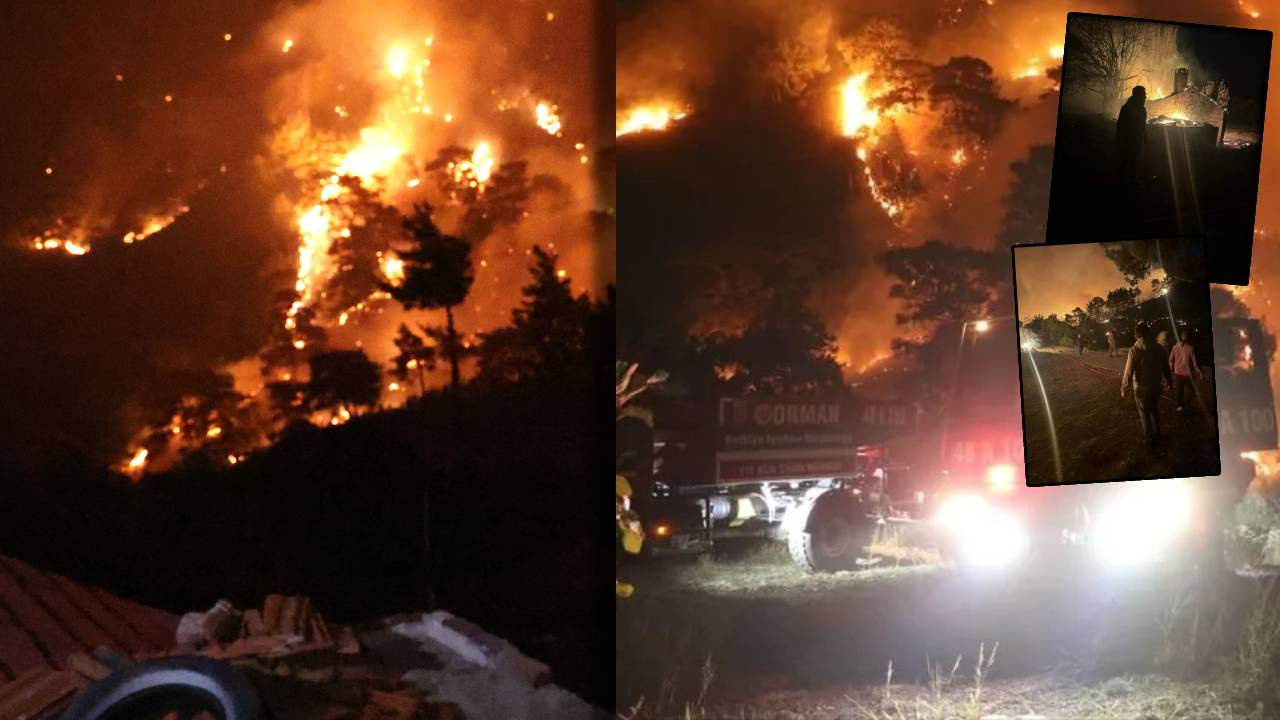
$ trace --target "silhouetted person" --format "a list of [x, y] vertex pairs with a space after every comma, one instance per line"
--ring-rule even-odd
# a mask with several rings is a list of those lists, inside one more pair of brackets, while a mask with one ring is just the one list
[[1075, 338], [1075, 344], [1077, 351], [1078, 355], [1082, 356], [1084, 351], [1084, 341], [1083, 337], [1081, 333], [1076, 333]]
[[1173, 374], [1173, 394], [1178, 413], [1182, 412], [1184, 404], [1184, 390], [1194, 391], [1191, 378], [1193, 373], [1197, 379], [1203, 379], [1203, 373], [1198, 365], [1193, 348], [1188, 341], [1188, 331], [1184, 329], [1179, 332], [1179, 342], [1174, 346], [1169, 355], [1169, 364]]
[[1145, 109], [1146, 93], [1145, 88], [1139, 85], [1133, 88], [1131, 97], [1121, 108], [1116, 125], [1116, 140], [1120, 155], [1122, 179], [1136, 185], [1138, 161], [1146, 141], [1146, 113]]
[[1108, 327], [1106, 334], [1109, 350], [1109, 356], [1114, 357], [1118, 356], [1117, 343], [1114, 328]]
[[1122, 376], [1121, 397], [1125, 398], [1128, 387], [1132, 384], [1141, 425], [1148, 447], [1153, 447], [1159, 442], [1160, 436], [1158, 416], [1158, 403], [1163, 385], [1172, 385], [1172, 377], [1165, 353], [1158, 345], [1149, 339], [1150, 332], [1145, 322], [1139, 322], [1134, 331], [1135, 341], [1129, 352]]

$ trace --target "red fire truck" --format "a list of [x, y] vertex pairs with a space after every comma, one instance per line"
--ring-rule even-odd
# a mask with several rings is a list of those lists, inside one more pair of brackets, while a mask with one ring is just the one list
[[1172, 552], [1195, 528], [1214, 536], [1224, 512], [1235, 505], [1254, 474], [1247, 452], [1276, 448], [1276, 430], [1263, 332], [1256, 319], [1214, 319], [1215, 359], [1223, 474], [1216, 478], [1036, 488], [1027, 488], [1023, 473], [1016, 323], [1011, 319], [978, 320], [965, 325], [940, 426], [923, 427], [921, 407], [907, 403], [873, 400], [850, 393], [801, 398], [721, 398], [710, 417], [688, 401], [659, 406], [654, 434], [650, 501], [640, 510], [648, 527], [647, 546], [653, 554], [706, 551], [718, 541], [738, 537], [767, 537], [786, 543], [795, 562], [808, 570], [829, 571], [856, 568], [878, 527], [902, 526], [910, 537], [934, 545], [949, 561], [968, 566], [1000, 567], [1067, 548], [1091, 547], [1099, 560], [1120, 565], [1144, 562]]

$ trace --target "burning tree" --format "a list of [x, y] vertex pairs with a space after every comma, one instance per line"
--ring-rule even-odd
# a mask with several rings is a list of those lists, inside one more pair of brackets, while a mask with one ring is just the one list
[[384, 284], [383, 289], [408, 309], [443, 309], [446, 315], [445, 342], [443, 348], [451, 366], [451, 387], [456, 392], [460, 384], [460, 372], [459, 368], [461, 341], [454, 323], [454, 308], [465, 300], [474, 280], [474, 271], [470, 258], [471, 244], [464, 239], [443, 233], [432, 220], [432, 207], [424, 203], [415, 205], [415, 211], [404, 223], [410, 234], [410, 247], [398, 253], [404, 262], [404, 279], [399, 285]]
[[402, 383], [407, 382], [411, 372], [416, 374], [420, 395], [425, 392], [425, 375], [426, 371], [435, 369], [436, 359], [438, 354], [436, 346], [427, 344], [421, 336], [413, 332], [406, 324], [402, 323], [399, 327], [394, 343], [399, 353], [392, 359], [393, 367], [390, 374]]
[[378, 366], [361, 350], [323, 352], [311, 357], [310, 364], [311, 377], [306, 389], [308, 403], [313, 410], [336, 410], [336, 417], [349, 417], [354, 408], [370, 408], [377, 404], [381, 391], [381, 378]]

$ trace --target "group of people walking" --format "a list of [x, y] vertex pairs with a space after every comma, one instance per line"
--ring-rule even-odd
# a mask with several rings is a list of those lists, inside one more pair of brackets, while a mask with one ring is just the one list
[[[1122, 376], [1120, 392], [1122, 400], [1132, 388], [1142, 428], [1148, 447], [1156, 447], [1160, 441], [1158, 402], [1164, 388], [1171, 388], [1178, 413], [1184, 412], [1184, 398], [1196, 394], [1191, 378], [1203, 379], [1203, 372], [1197, 362], [1194, 351], [1188, 340], [1189, 334], [1186, 329], [1179, 330], [1177, 343], [1169, 347], [1169, 331], [1162, 331], [1154, 341], [1150, 337], [1152, 330], [1145, 322], [1139, 322], [1134, 329], [1135, 344], [1129, 349]], [[1115, 335], [1109, 329], [1108, 339], [1113, 355], [1115, 351]]]

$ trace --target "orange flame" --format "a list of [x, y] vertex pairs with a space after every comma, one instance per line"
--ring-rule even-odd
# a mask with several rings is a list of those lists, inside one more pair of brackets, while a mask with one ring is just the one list
[[681, 107], [677, 103], [666, 101], [658, 101], [653, 103], [636, 106], [618, 114], [616, 121], [616, 127], [615, 136], [619, 137], [624, 135], [642, 132], [664, 131], [673, 123], [684, 119], [690, 112], [687, 107]]

